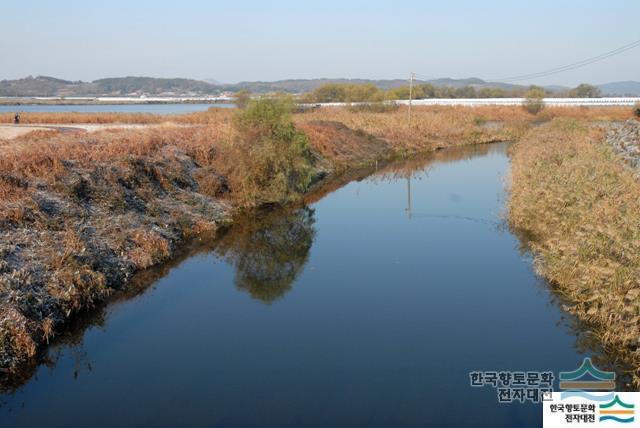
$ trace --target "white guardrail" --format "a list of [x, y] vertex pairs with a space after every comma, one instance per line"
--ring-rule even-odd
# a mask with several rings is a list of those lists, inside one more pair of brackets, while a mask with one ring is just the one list
[[[632, 106], [640, 102], [640, 97], [603, 97], [599, 98], [543, 98], [544, 105], [551, 106]], [[412, 105], [417, 106], [429, 105], [470, 106], [503, 105], [505, 106], [522, 105], [525, 100], [524, 98], [483, 98], [461, 99], [420, 99], [412, 101]], [[367, 104], [365, 103], [316, 103], [314, 104], [305, 104], [309, 106], [335, 107], [359, 104]], [[404, 105], [410, 104], [408, 100], [397, 100], [392, 102], [397, 104]]]
[[[603, 97], [599, 98], [543, 98], [544, 105], [551, 106], [633, 106], [640, 101], [640, 97]], [[492, 98], [490, 99], [424, 99], [412, 101], [413, 105], [466, 105], [470, 106], [477, 105], [523, 105], [525, 98]], [[397, 102], [401, 104], [408, 104], [408, 101], [403, 100]]]

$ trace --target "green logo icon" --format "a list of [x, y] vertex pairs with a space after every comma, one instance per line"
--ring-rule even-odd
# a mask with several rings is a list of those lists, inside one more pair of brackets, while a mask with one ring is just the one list
[[573, 371], [567, 372], [560, 372], [559, 376], [560, 380], [559, 387], [564, 390], [593, 391], [611, 391], [615, 390], [615, 383], [616, 373], [601, 371], [593, 365], [591, 358], [587, 357], [583, 361], [580, 367]]
[[630, 423], [634, 421], [635, 404], [624, 403], [617, 394], [611, 402], [599, 405], [600, 414], [599, 421], [605, 421], [609, 420], [621, 423]]

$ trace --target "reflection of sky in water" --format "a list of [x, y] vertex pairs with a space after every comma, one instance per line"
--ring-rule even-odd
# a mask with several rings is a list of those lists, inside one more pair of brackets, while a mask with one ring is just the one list
[[[253, 220], [222, 238], [217, 254], [203, 252], [181, 263], [141, 296], [111, 307], [102, 328], [92, 327], [83, 336], [81, 370], [74, 379], [78, 359], [65, 347], [53, 368], [40, 367], [36, 377], [12, 396], [5, 396], [0, 415], [1, 426], [49, 425], [252, 426], [480, 426], [539, 426], [541, 419], [540, 407], [497, 404], [495, 390], [469, 387], [469, 370], [565, 370], [574, 368], [582, 358], [574, 348], [575, 339], [560, 322], [561, 314], [518, 249], [519, 242], [499, 221], [505, 199], [503, 178], [509, 165], [504, 146], [493, 146], [486, 156], [436, 162], [411, 175], [411, 217], [406, 174], [395, 172], [350, 183], [316, 203], [308, 214]], [[275, 290], [260, 290], [260, 277]]]

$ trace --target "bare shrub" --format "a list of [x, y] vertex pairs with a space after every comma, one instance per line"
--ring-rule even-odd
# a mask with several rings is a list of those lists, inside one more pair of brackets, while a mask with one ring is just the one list
[[291, 120], [292, 103], [290, 99], [282, 97], [278, 98], [266, 98], [251, 101], [244, 110], [238, 112], [235, 119], [235, 127], [237, 131], [237, 137], [233, 145], [235, 165], [227, 171], [235, 198], [247, 205], [258, 205], [262, 203], [279, 203], [299, 198], [309, 185], [312, 177], [311, 158], [307, 137], [299, 131]]
[[400, 108], [397, 104], [390, 102], [378, 102], [376, 103], [365, 103], [351, 104], [347, 106], [347, 110], [351, 112], [360, 112], [383, 113], [387, 113], [396, 111]]
[[544, 108], [544, 102], [545, 92], [543, 88], [536, 86], [531, 86], [525, 94], [524, 109], [529, 113], [535, 115], [541, 112]]

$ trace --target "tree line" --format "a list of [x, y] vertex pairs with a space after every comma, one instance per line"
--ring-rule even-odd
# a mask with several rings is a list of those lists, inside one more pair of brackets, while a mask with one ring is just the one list
[[[421, 83], [413, 86], [411, 95], [411, 99], [448, 98], [516, 98], [523, 97], [534, 88], [539, 95], [541, 90], [544, 97], [565, 97], [590, 98], [602, 96], [600, 90], [595, 86], [583, 83], [574, 88], [567, 91], [551, 92], [537, 86], [523, 87], [516, 87], [508, 90], [496, 87], [490, 87], [476, 88], [472, 86], [459, 87], [437, 86], [427, 83]], [[344, 102], [379, 102], [393, 100], [404, 100], [409, 99], [410, 89], [408, 85], [387, 90], [381, 89], [372, 84], [325, 84], [301, 96], [301, 101], [311, 103]]]

